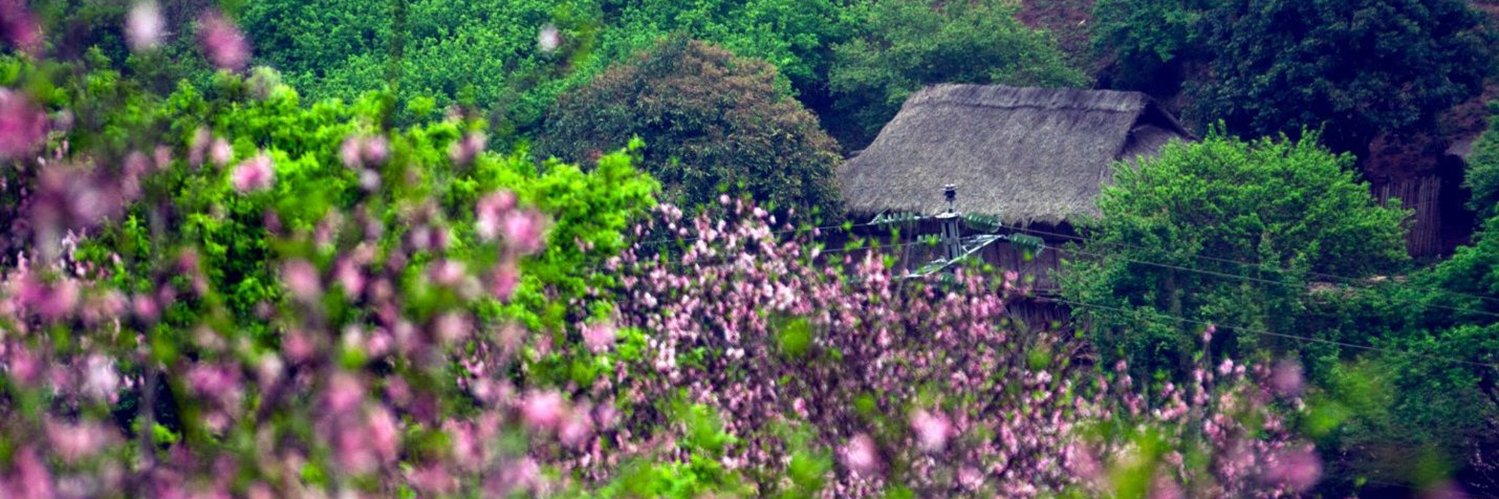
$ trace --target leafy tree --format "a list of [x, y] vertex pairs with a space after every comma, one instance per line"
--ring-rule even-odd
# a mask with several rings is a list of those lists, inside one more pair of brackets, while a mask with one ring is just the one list
[[[394, 75], [399, 77], [399, 101], [408, 103], [419, 98], [431, 99], [431, 104], [400, 115], [406, 122], [430, 117], [428, 113], [457, 103], [496, 113], [495, 125], [523, 128], [535, 123], [558, 93], [590, 76], [590, 58], [576, 54], [595, 20], [581, 14], [577, 2], [487, 0], [474, 2], [455, 2], [420, 0], [373, 4], [349, 0], [306, 2], [274, 0], [248, 3], [241, 18], [261, 60], [284, 72], [289, 83], [317, 100], [333, 97], [350, 100], [372, 89], [384, 88]], [[554, 50], [545, 50], [538, 41], [544, 26], [556, 23], [562, 43]], [[585, 71], [572, 70], [579, 63]], [[399, 64], [393, 62], [399, 49]]]
[[839, 160], [835, 142], [819, 128], [816, 119], [791, 97], [775, 90], [776, 69], [762, 61], [737, 57], [720, 48], [678, 36], [627, 63], [611, 69], [587, 85], [563, 96], [551, 112], [536, 146], [544, 153], [575, 161], [587, 160], [600, 152], [616, 148], [631, 137], [644, 138], [643, 167], [664, 184], [666, 196], [690, 207], [714, 202], [725, 189], [741, 190], [772, 207], [840, 213], [841, 200], [834, 184], [833, 169]]
[[1094, 5], [1092, 20], [1095, 52], [1114, 58], [1111, 87], [1146, 91], [1159, 90], [1153, 86], [1169, 72], [1172, 66], [1182, 60], [1205, 56], [1208, 51], [1201, 38], [1206, 34], [1203, 24], [1211, 7], [1221, 4], [1224, 0], [1099, 0]]
[[[1499, 115], [1491, 119], [1489, 127], [1477, 140], [1473, 146], [1473, 151], [1468, 161], [1464, 180], [1465, 186], [1472, 192], [1468, 207], [1476, 212], [1482, 220], [1499, 214], [1499, 130]], [[1499, 103], [1490, 103], [1491, 112], [1499, 110]]]
[[885, 123], [894, 116], [908, 95], [924, 86], [937, 83], [989, 83], [1037, 86], [1078, 86], [1085, 83], [1083, 73], [1067, 66], [1063, 55], [1049, 35], [1024, 26], [1014, 17], [1019, 4], [1002, 0], [935, 3], [929, 0], [877, 0], [852, 12], [860, 31], [852, 41], [836, 46], [828, 83], [835, 99], [833, 112], [824, 119], [848, 148], [858, 149], [870, 142]]
[[[329, 97], [350, 99], [387, 83], [397, 34], [401, 35], [401, 98], [430, 97], [439, 108], [456, 102], [495, 112], [496, 124], [522, 133], [533, 131], [543, 112], [562, 93], [583, 84], [612, 64], [625, 60], [677, 33], [721, 44], [737, 55], [769, 60], [783, 70], [780, 86], [789, 84], [801, 94], [822, 100], [832, 44], [847, 38], [842, 5], [834, 0], [802, 1], [778, 0], [679, 2], [648, 0], [511, 1], [448, 2], [424, 0], [407, 1], [404, 16], [398, 16], [395, 4], [341, 0], [308, 2], [271, 0], [248, 3], [243, 18], [261, 61], [284, 71], [289, 82], [316, 100]], [[542, 48], [537, 39], [547, 24], [557, 27], [559, 45], [551, 52]], [[503, 136], [512, 133], [504, 128], [496, 130]]]
[[650, 48], [672, 34], [681, 34], [718, 45], [740, 56], [766, 60], [775, 65], [809, 107], [826, 95], [827, 72], [832, 61], [832, 46], [847, 40], [853, 31], [847, 15], [849, 2], [837, 0], [711, 0], [691, 2], [664, 0], [615, 0], [604, 2], [605, 22], [610, 28], [599, 36], [600, 51], [612, 60], [623, 60], [636, 52]]
[[1374, 136], [1387, 132], [1412, 130], [1432, 124], [1436, 114], [1478, 93], [1491, 67], [1492, 51], [1484, 15], [1461, 0], [1240, 0], [1224, 3], [1203, 26], [1211, 29], [1202, 39], [1212, 52], [1211, 76], [1194, 85], [1199, 115], [1225, 121], [1232, 132], [1246, 136], [1297, 134], [1303, 129], [1325, 127], [1324, 139], [1333, 150], [1363, 153]]
[[1196, 339], [1208, 322], [1235, 338], [1221, 343], [1237, 356], [1246, 357], [1261, 349], [1294, 349], [1298, 345], [1255, 333], [1306, 334], [1297, 324], [1306, 305], [1309, 271], [1357, 277], [1399, 269], [1406, 261], [1401, 223], [1406, 213], [1394, 206], [1378, 206], [1352, 169], [1353, 157], [1332, 154], [1316, 145], [1315, 132], [1300, 140], [1236, 140], [1215, 129], [1200, 143], [1175, 143], [1165, 146], [1157, 157], [1115, 167], [1114, 184], [1105, 187], [1099, 197], [1100, 218], [1083, 228], [1088, 240], [1083, 254], [1064, 268], [1063, 294], [1077, 304], [1076, 313], [1093, 326], [1094, 343], [1106, 356], [1128, 359], [1138, 370], [1180, 370], [1197, 356]]
[[[1346, 286], [1314, 294], [1303, 326], [1344, 343], [1373, 346], [1379, 350], [1361, 353], [1355, 363], [1343, 363], [1353, 356], [1329, 347], [1302, 352], [1311, 362], [1311, 378], [1327, 389], [1328, 417], [1341, 421], [1341, 428], [1320, 443], [1345, 477], [1378, 476], [1418, 486], [1454, 478], [1480, 490], [1496, 486], [1480, 479], [1488, 474], [1499, 447], [1499, 429], [1493, 425], [1499, 415], [1499, 397], [1493, 365], [1499, 358], [1499, 333], [1494, 318], [1499, 312], [1499, 237], [1499, 218], [1491, 218], [1471, 246], [1459, 248], [1451, 259], [1413, 273], [1408, 278]], [[1412, 467], [1411, 455], [1424, 464]]]

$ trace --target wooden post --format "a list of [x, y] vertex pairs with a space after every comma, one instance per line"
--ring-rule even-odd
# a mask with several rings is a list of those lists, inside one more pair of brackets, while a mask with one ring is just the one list
[[963, 253], [960, 230], [959, 217], [955, 209], [956, 187], [952, 184], [947, 184], [944, 188], [944, 195], [948, 203], [948, 209], [936, 217], [941, 222], [942, 240], [946, 254], [947, 261], [951, 262], [957, 260]]

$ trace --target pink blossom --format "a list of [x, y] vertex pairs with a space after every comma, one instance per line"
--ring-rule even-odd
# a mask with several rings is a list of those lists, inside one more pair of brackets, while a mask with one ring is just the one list
[[207, 128], [199, 127], [194, 133], [189, 145], [188, 161], [192, 166], [197, 167], [203, 164], [205, 156], [213, 138], [211, 133]]
[[384, 163], [389, 157], [389, 141], [383, 136], [378, 135], [367, 138], [362, 142], [361, 157], [366, 164], [373, 165], [379, 165]]
[[38, 56], [42, 48], [42, 34], [41, 27], [35, 15], [25, 8], [26, 2], [15, 0], [0, 2], [0, 32], [11, 45], [19, 51], [33, 56]]
[[335, 415], [348, 413], [354, 410], [362, 401], [364, 397], [364, 389], [361, 382], [352, 374], [339, 372], [332, 377], [328, 383], [325, 394], [325, 403], [329, 413]]
[[879, 465], [878, 451], [872, 438], [866, 434], [861, 433], [851, 438], [841, 451], [842, 458], [844, 465], [854, 472], [867, 474], [876, 471]]
[[496, 298], [503, 301], [509, 301], [519, 283], [519, 272], [513, 263], [506, 262], [497, 266], [493, 272], [491, 278], [490, 290], [492, 295]]
[[924, 410], [918, 410], [912, 415], [911, 424], [916, 433], [921, 448], [929, 452], [942, 451], [953, 431], [952, 426], [947, 417], [939, 413], [934, 414]]
[[395, 462], [397, 455], [400, 435], [396, 420], [389, 411], [382, 407], [377, 407], [368, 414], [368, 435], [373, 450], [382, 462], [388, 463]]
[[544, 242], [543, 233], [543, 222], [540, 213], [533, 210], [526, 210], [522, 211], [511, 211], [504, 218], [501, 228], [508, 244], [518, 252], [524, 255], [533, 254], [541, 248]]
[[243, 193], [266, 190], [273, 186], [275, 178], [275, 171], [270, 157], [263, 152], [240, 163], [231, 174], [231, 182], [234, 188]]
[[549, 53], [557, 50], [561, 42], [561, 36], [557, 27], [551, 24], [546, 24], [541, 29], [538, 36], [538, 46], [541, 51]]
[[1316, 453], [1309, 449], [1298, 449], [1285, 451], [1274, 457], [1266, 473], [1266, 478], [1272, 483], [1284, 486], [1296, 492], [1307, 491], [1320, 480], [1322, 469], [1322, 464]]
[[153, 49], [159, 44], [165, 23], [158, 4], [153, 0], [142, 0], [135, 3], [127, 15], [125, 29], [126, 40], [131, 49], [138, 52]]
[[8, 359], [7, 373], [11, 379], [26, 387], [32, 387], [41, 380], [43, 362], [34, 355], [30, 350], [19, 346], [11, 348], [11, 355]]
[[451, 312], [440, 315], [434, 322], [434, 330], [438, 339], [445, 344], [451, 344], [467, 337], [471, 329], [471, 325], [467, 317], [460, 313], [454, 312]]
[[95, 454], [114, 440], [109, 429], [96, 424], [88, 423], [73, 425], [62, 424], [49, 421], [46, 424], [46, 434], [54, 452], [66, 462], [74, 463], [82, 459]]
[[199, 19], [199, 41], [206, 55], [213, 64], [220, 69], [238, 71], [246, 65], [250, 56], [248, 43], [243, 33], [220, 12], [210, 11]]
[[958, 473], [958, 483], [968, 490], [976, 490], [982, 485], [983, 479], [983, 473], [975, 467], [971, 466], [963, 466]]
[[1294, 397], [1300, 394], [1304, 383], [1302, 368], [1300, 363], [1294, 360], [1286, 359], [1276, 364], [1271, 375], [1271, 385], [1281, 396]]
[[22, 279], [20, 291], [18, 295], [19, 303], [43, 318], [49, 320], [57, 320], [72, 314], [77, 310], [80, 300], [80, 291], [78, 282], [72, 279], [65, 278], [53, 284], [46, 284], [33, 275], [27, 275]]
[[283, 264], [282, 275], [287, 287], [296, 298], [310, 302], [316, 301], [321, 294], [321, 284], [318, 270], [310, 263], [304, 260], [292, 260]]
[[385, 162], [389, 156], [389, 141], [383, 136], [366, 136], [352, 135], [344, 140], [340, 147], [340, 159], [347, 167], [356, 168], [363, 166], [377, 166]]
[[461, 140], [452, 144], [449, 149], [449, 155], [453, 162], [460, 165], [467, 165], [473, 161], [484, 149], [487, 139], [485, 135], [481, 132], [470, 132], [464, 136]]
[[559, 440], [565, 445], [572, 447], [579, 447], [586, 443], [593, 431], [590, 418], [587, 411], [572, 411], [563, 421], [558, 433]]
[[214, 139], [209, 149], [209, 157], [212, 162], [220, 166], [226, 165], [232, 160], [233, 150], [230, 144], [222, 136]]
[[555, 428], [561, 420], [563, 411], [563, 402], [560, 393], [553, 391], [530, 391], [522, 402], [522, 415], [525, 422], [532, 427], [538, 429], [548, 429]]
[[368, 429], [363, 427], [351, 425], [341, 425], [336, 428], [333, 442], [338, 464], [345, 471], [351, 474], [367, 474], [378, 468], [379, 460], [374, 449], [371, 436], [367, 434]]
[[367, 169], [362, 169], [360, 172], [359, 182], [362, 189], [369, 192], [374, 192], [381, 186], [381, 178], [379, 173], [373, 170]]
[[8, 88], [0, 88], [0, 160], [19, 157], [35, 151], [46, 137], [47, 131], [47, 115], [27, 97]]
[[117, 398], [121, 379], [114, 366], [114, 361], [100, 354], [94, 354], [86, 358], [84, 388], [85, 392], [97, 398], [112, 401]]
[[510, 497], [514, 492], [523, 491], [537, 492], [540, 487], [542, 478], [539, 465], [534, 459], [527, 457], [522, 459], [508, 461], [502, 465], [499, 473], [492, 479], [485, 484], [486, 491], [493, 497]]
[[362, 138], [357, 135], [351, 135], [344, 140], [340, 148], [340, 159], [345, 166], [352, 168], [356, 168], [362, 165], [363, 160], [361, 152], [362, 148]]
[[588, 349], [595, 353], [601, 353], [608, 350], [613, 346], [616, 335], [616, 330], [612, 323], [604, 322], [583, 327], [582, 332], [584, 342]]
[[1171, 477], [1164, 475], [1157, 475], [1151, 486], [1149, 496], [1152, 499], [1181, 499], [1186, 497], [1180, 486]]
[[491, 241], [497, 239], [501, 234], [501, 223], [505, 216], [509, 214], [515, 205], [516, 199], [513, 191], [503, 190], [486, 195], [479, 200], [476, 206], [476, 213], [475, 226], [477, 235], [484, 240]]
[[365, 282], [365, 276], [352, 259], [345, 258], [340, 260], [336, 263], [334, 272], [337, 280], [340, 286], [344, 291], [346, 298], [355, 299], [364, 292]]
[[131, 302], [132, 308], [132, 313], [138, 318], [144, 321], [151, 322], [156, 320], [159, 314], [159, 308], [155, 299], [148, 295], [138, 294], [133, 297]]
[[27, 445], [13, 455], [12, 470], [13, 476], [5, 477], [0, 477], [0, 496], [11, 497], [18, 499], [49, 499], [56, 496], [53, 487], [53, 479], [44, 461], [40, 459], [34, 447]]

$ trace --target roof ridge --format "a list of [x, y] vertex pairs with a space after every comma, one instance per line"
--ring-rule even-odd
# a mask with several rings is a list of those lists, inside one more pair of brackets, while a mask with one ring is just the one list
[[1002, 85], [957, 84], [946, 83], [927, 86], [911, 95], [903, 107], [928, 104], [948, 104], [1005, 109], [1083, 110], [1087, 111], [1138, 112], [1148, 107], [1151, 101], [1149, 96], [1140, 92], [1109, 90], [1065, 88], [1019, 87]]

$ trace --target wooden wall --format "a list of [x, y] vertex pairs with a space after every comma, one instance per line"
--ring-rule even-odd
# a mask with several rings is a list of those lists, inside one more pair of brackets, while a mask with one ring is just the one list
[[1416, 257], [1427, 257], [1441, 255], [1450, 251], [1449, 244], [1443, 230], [1442, 177], [1435, 175], [1390, 180], [1372, 186], [1373, 194], [1381, 204], [1390, 199], [1399, 199], [1404, 208], [1415, 210], [1408, 222], [1407, 247], [1410, 254]]

